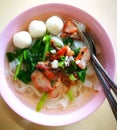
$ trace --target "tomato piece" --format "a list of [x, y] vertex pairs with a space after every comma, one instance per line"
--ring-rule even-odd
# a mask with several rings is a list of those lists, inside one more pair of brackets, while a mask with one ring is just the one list
[[50, 61], [57, 60], [62, 56], [63, 56], [67, 53], [68, 49], [68, 46], [66, 46], [62, 47], [60, 50], [59, 49], [55, 55], [51, 55], [50, 60]]
[[68, 50], [68, 46], [65, 46], [58, 51], [57, 50], [57, 55], [60, 59], [60, 57], [65, 55], [66, 54]]

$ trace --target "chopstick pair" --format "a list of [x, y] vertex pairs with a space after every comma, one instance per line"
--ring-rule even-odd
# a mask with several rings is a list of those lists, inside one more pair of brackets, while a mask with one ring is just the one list
[[106, 83], [106, 81], [102, 74], [98, 68], [95, 64], [94, 62], [92, 63], [94, 68], [99, 80], [100, 80], [101, 83], [103, 87], [104, 92], [107, 98], [112, 110], [116, 120], [117, 122], [117, 102], [111, 92], [110, 87], [110, 83], [109, 85], [107, 81]]
[[[85, 32], [83, 32], [84, 37], [86, 41], [86, 45], [89, 47], [91, 56], [91, 61], [94, 68], [98, 77], [98, 78], [100, 81], [103, 87], [104, 92], [107, 98], [111, 108], [115, 117], [115, 118], [117, 122], [117, 99], [114, 98], [117, 98], [117, 86], [108, 74], [101, 64], [98, 60], [95, 55], [96, 53], [96, 49], [94, 45], [94, 41], [93, 40], [89, 34]], [[112, 90], [114, 94], [114, 96], [111, 92], [111, 88]]]
[[91, 57], [92, 59], [92, 60], [97, 67], [100, 71], [104, 77], [106, 81], [107, 81], [111, 89], [112, 89], [116, 96], [117, 96], [117, 85], [115, 83], [107, 73], [106, 71], [97, 59], [95, 55], [93, 53]]

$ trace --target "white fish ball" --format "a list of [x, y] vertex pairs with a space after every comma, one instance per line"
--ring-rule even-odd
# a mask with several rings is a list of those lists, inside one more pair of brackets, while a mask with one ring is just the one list
[[28, 29], [32, 37], [35, 38], [42, 37], [46, 32], [46, 26], [44, 22], [42, 21], [37, 20], [33, 20], [29, 25]]
[[26, 31], [22, 31], [15, 33], [13, 37], [13, 40], [14, 46], [21, 49], [26, 48], [30, 46], [32, 42], [32, 38], [30, 34], [31, 33], [29, 33]]
[[46, 26], [49, 32], [55, 35], [59, 34], [62, 30], [64, 24], [62, 20], [63, 19], [61, 19], [57, 16], [53, 16], [49, 18], [48, 18], [46, 22]]

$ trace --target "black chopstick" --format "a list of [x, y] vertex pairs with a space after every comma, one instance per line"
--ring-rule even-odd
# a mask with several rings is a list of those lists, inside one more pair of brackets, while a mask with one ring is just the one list
[[114, 98], [114, 97], [111, 92], [110, 89], [108, 82], [107, 83], [101, 72], [95, 64], [93, 61], [92, 64], [95, 70], [99, 80], [100, 80], [101, 83], [103, 87], [104, 92], [107, 98], [112, 110], [116, 120], [117, 122], [117, 102]]
[[97, 59], [93, 53], [91, 57], [94, 63], [100, 71], [108, 83], [109, 83], [110, 87], [110, 89], [111, 87], [114, 92], [117, 97], [117, 86], [113, 81], [109, 75], [107, 73], [103, 67]]

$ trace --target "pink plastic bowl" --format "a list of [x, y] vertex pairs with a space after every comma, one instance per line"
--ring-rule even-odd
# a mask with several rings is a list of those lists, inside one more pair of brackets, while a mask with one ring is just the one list
[[114, 77], [115, 67], [115, 61], [114, 50], [111, 42], [107, 34], [103, 28], [97, 20], [96, 20], [90, 15], [84, 11], [78, 8], [69, 5], [61, 4], [47, 4], [43, 5], [40, 5], [27, 10], [22, 13], [12, 20], [6, 27], [0, 36], [0, 40], [1, 44], [0, 48], [1, 52], [0, 57], [0, 89], [1, 95], [4, 100], [8, 105], [13, 110], [19, 115], [25, 119], [26, 119], [34, 123], [43, 125], [48, 126], [59, 126], [71, 124], [79, 121], [84, 118], [85, 118], [92, 113], [102, 104], [105, 99], [105, 95], [104, 95], [103, 91], [101, 91], [97, 93], [91, 97], [91, 96], [86, 97], [86, 101], [82, 101], [82, 106], [78, 108], [77, 104], [76, 107], [71, 109], [65, 110], [61, 112], [56, 111], [52, 112], [37, 112], [33, 109], [27, 105], [27, 103], [22, 99], [24, 98], [19, 98], [19, 97], [16, 92], [11, 88], [15, 86], [13, 86], [6, 81], [5, 73], [7, 68], [6, 56], [6, 52], [12, 41], [12, 37], [14, 33], [20, 30], [25, 30], [31, 20], [40, 18], [44, 20], [45, 19], [49, 16], [56, 15], [58, 15], [65, 18], [72, 18], [78, 21], [80, 21], [87, 25], [92, 36], [94, 40], [100, 47], [102, 51], [101, 50], [101, 54], [103, 61], [103, 65], [112, 78]]

